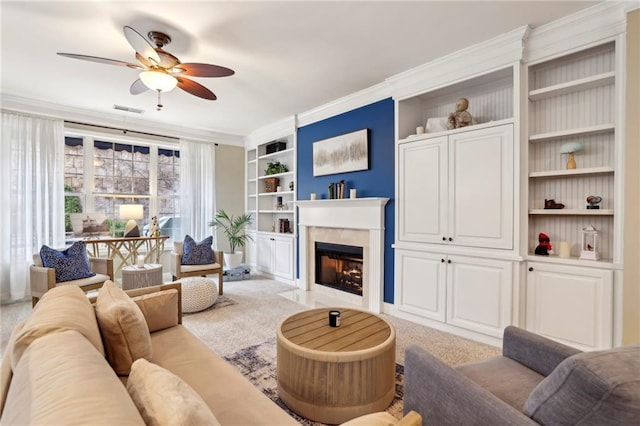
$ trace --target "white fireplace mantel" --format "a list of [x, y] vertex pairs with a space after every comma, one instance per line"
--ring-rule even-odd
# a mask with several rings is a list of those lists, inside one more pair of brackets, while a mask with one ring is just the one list
[[385, 206], [390, 198], [371, 197], [367, 198], [320, 200], [299, 200], [294, 203], [299, 209], [298, 221], [300, 250], [299, 269], [300, 288], [304, 290], [310, 290], [311, 286], [309, 270], [308, 247], [308, 228], [316, 227], [363, 230], [369, 233], [369, 260], [367, 268], [367, 299], [362, 305], [369, 310], [378, 313], [382, 312], [384, 277], [384, 250]]

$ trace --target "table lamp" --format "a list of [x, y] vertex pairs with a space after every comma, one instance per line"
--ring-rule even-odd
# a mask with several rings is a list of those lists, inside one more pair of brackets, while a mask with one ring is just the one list
[[119, 206], [119, 214], [121, 220], [128, 220], [127, 224], [126, 224], [124, 233], [124, 237], [140, 237], [140, 231], [135, 219], [143, 219], [144, 215], [143, 205], [139, 204], [124, 204]]
[[576, 163], [574, 153], [584, 150], [584, 144], [577, 142], [569, 142], [561, 145], [561, 154], [568, 154], [568, 157], [566, 165], [566, 169], [576, 169]]

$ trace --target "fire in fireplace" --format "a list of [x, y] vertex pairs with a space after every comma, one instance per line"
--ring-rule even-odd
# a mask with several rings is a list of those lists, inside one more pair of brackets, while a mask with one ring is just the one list
[[363, 248], [354, 246], [327, 243], [315, 242], [315, 283], [361, 296], [362, 296], [363, 282]]

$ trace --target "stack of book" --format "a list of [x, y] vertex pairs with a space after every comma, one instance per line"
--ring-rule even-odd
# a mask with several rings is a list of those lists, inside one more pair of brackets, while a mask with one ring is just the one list
[[341, 180], [341, 181], [337, 183], [333, 183], [329, 184], [328, 191], [329, 200], [330, 199], [343, 199], [345, 194], [345, 185], [344, 180]]
[[284, 218], [280, 218], [282, 219], [279, 219], [279, 233], [290, 233], [291, 231], [290, 227], [290, 223], [289, 219]]

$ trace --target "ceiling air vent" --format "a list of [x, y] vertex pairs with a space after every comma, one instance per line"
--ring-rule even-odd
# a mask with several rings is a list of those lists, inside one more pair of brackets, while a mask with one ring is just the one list
[[134, 113], [139, 114], [143, 114], [145, 110], [130, 107], [114, 104], [113, 107], [113, 109], [122, 111]]

